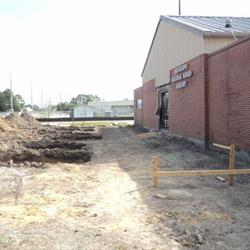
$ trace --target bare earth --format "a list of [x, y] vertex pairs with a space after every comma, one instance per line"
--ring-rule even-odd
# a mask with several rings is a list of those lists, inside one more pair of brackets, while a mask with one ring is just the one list
[[164, 178], [160, 179], [158, 189], [152, 189], [151, 172], [152, 157], [158, 154], [161, 158], [161, 168], [176, 170], [180, 169], [207, 168], [218, 167], [222, 164], [225, 169], [227, 157], [213, 152], [205, 153], [201, 150], [193, 146], [172, 141], [162, 140], [155, 134], [140, 134], [131, 129], [114, 127], [103, 129], [103, 140], [87, 140], [88, 144], [92, 145], [94, 154], [90, 162], [74, 164], [64, 163], [48, 163], [46, 168], [22, 167], [0, 167], [0, 249], [63, 249], [67, 250], [80, 249], [115, 249], [119, 250], [132, 249], [154, 249], [175, 250], [187, 249], [250, 250], [250, 180], [249, 176], [237, 177], [235, 185], [230, 188], [226, 182], [219, 181], [214, 177], [188, 177]]

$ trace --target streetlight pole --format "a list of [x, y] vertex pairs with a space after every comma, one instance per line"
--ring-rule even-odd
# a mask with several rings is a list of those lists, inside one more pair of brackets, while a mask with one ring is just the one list
[[31, 99], [31, 103], [32, 113], [33, 111], [33, 89], [32, 82], [30, 82], [30, 93], [31, 97], [30, 95]]
[[9, 74], [10, 80], [10, 98], [11, 108], [11, 112], [14, 112], [13, 103], [13, 99], [12, 84], [12, 75], [10, 70]]
[[179, 17], [181, 14], [181, 0], [179, 0]]
[[62, 93], [58, 94], [60, 95], [60, 112], [61, 118], [63, 115], [62, 116], [63, 112], [62, 99]]

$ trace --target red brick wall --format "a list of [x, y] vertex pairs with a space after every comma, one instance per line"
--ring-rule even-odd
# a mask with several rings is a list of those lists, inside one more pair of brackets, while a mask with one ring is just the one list
[[145, 83], [143, 83], [143, 91], [142, 89], [143, 97], [143, 127], [148, 128], [153, 128], [158, 129], [159, 127], [159, 121], [158, 116], [155, 115], [156, 112], [158, 108], [157, 93], [155, 87], [155, 80], [152, 80]]
[[137, 100], [139, 99], [143, 99], [142, 94], [142, 87], [140, 87], [134, 90], [134, 121], [135, 125], [143, 126], [143, 122], [142, 109], [138, 109], [137, 104]]
[[243, 42], [239, 42], [230, 46], [226, 49], [216, 53], [211, 54], [208, 61], [209, 73], [209, 131], [210, 141], [225, 144], [237, 143], [238, 148], [249, 150], [250, 148], [250, 38]]
[[[188, 137], [194, 138], [200, 140], [205, 140], [205, 97], [204, 99], [205, 91], [205, 80], [204, 82], [205, 74], [205, 64], [206, 55], [201, 55], [188, 62], [189, 70], [193, 70], [193, 77], [186, 79], [188, 83], [187, 88], [176, 89], [176, 83], [171, 83], [171, 86], [169, 94], [169, 121], [170, 131], [174, 133]], [[173, 69], [170, 74], [173, 75]]]

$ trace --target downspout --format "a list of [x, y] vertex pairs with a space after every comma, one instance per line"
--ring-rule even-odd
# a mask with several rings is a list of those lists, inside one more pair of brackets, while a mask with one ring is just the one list
[[203, 68], [204, 86], [204, 130], [205, 148], [208, 149], [209, 147], [209, 142], [210, 138], [209, 131], [209, 94], [209, 74], [208, 57], [209, 59], [208, 54], [204, 54], [203, 63]]

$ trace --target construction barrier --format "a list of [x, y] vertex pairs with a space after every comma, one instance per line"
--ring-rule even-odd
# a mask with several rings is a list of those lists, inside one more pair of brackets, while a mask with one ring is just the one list
[[158, 178], [164, 176], [169, 177], [173, 177], [186, 176], [184, 177], [193, 176], [200, 176], [221, 175], [228, 175], [229, 177], [229, 185], [232, 186], [234, 185], [234, 175], [237, 175], [250, 174], [250, 169], [235, 169], [235, 145], [233, 144], [229, 146], [222, 145], [213, 143], [213, 146], [228, 150], [229, 150], [229, 169], [227, 170], [191, 170], [171, 171], [167, 171], [159, 170], [159, 167], [160, 157], [158, 156], [153, 157], [152, 166], [152, 171], [153, 187], [157, 187], [158, 185]]

